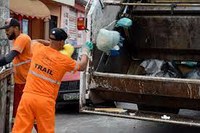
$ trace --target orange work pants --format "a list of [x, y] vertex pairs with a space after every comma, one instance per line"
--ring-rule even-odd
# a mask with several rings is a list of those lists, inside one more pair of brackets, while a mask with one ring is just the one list
[[54, 133], [55, 123], [55, 100], [51, 98], [49, 98], [35, 94], [24, 92], [23, 94], [19, 105], [18, 108], [14, 125], [12, 132], [13, 133], [31, 133], [33, 128], [34, 120], [36, 119], [38, 131], [38, 133]]

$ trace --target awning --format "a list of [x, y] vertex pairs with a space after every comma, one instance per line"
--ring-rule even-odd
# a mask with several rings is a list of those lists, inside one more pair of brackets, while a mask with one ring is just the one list
[[50, 18], [50, 11], [46, 5], [40, 1], [38, 0], [10, 0], [10, 8], [11, 12], [15, 13], [16, 14], [20, 14], [20, 15], [34, 18], [34, 17], [43, 19], [46, 18]]

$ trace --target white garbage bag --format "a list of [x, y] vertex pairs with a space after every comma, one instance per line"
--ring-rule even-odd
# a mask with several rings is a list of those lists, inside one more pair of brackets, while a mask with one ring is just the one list
[[119, 43], [120, 39], [120, 33], [116, 31], [111, 31], [104, 29], [100, 29], [100, 30], [97, 36], [96, 45], [98, 49], [108, 54], [109, 54], [110, 50], [112, 49]]

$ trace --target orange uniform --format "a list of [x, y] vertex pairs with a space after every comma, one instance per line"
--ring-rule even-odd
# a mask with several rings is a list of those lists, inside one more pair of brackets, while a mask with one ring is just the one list
[[79, 69], [79, 67], [76, 61], [67, 56], [62, 54], [58, 51], [48, 46], [43, 46], [43, 44], [35, 43], [32, 47], [33, 57], [32, 57], [30, 69], [27, 78], [27, 80], [24, 91], [18, 110], [15, 123], [13, 129], [13, 133], [30, 133], [32, 130], [34, 119], [36, 119], [37, 124], [39, 133], [54, 133], [55, 120], [55, 101], [57, 97], [60, 84], [61, 80], [63, 76], [66, 72], [75, 71]]
[[21, 34], [16, 38], [17, 39], [13, 41], [13, 45], [12, 50], [18, 51], [20, 54], [14, 58], [13, 62], [14, 68], [14, 77], [15, 83], [20, 84], [25, 84], [26, 80], [26, 79], [30, 65], [32, 55], [31, 50], [31, 40], [29, 36], [25, 34]]
[[14, 71], [14, 79], [15, 83], [14, 88], [14, 95], [13, 112], [13, 119], [16, 115], [16, 112], [21, 98], [26, 81], [26, 79], [30, 65], [32, 55], [31, 50], [31, 40], [29, 36], [21, 33], [13, 42], [12, 50], [18, 51], [21, 54], [19, 54], [15, 57], [13, 61]]

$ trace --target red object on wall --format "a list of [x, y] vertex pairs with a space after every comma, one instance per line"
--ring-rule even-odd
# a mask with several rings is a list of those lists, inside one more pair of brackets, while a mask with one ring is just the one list
[[80, 30], [85, 30], [84, 19], [84, 17], [78, 17], [77, 20], [77, 29]]

